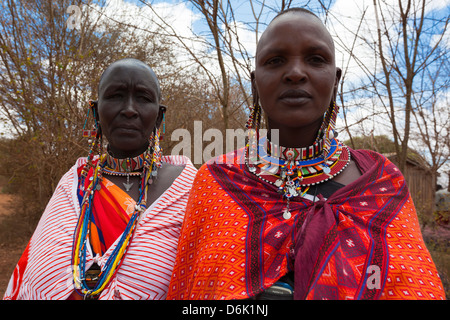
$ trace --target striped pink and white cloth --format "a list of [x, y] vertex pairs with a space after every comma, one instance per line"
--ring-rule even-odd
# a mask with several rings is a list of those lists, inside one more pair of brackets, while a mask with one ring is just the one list
[[[165, 299], [174, 264], [180, 231], [191, 186], [197, 171], [189, 159], [183, 156], [163, 156], [163, 162], [185, 167], [182, 172], [173, 183], [143, 214], [124, 260], [115, 276], [98, 298], [103, 300], [124, 299]], [[76, 226], [80, 208], [76, 193], [78, 177], [77, 168], [86, 163], [86, 158], [80, 158], [74, 166], [63, 176], [45, 210], [36, 229], [14, 271], [4, 296], [5, 300], [17, 299], [28, 300], [65, 300], [74, 292], [71, 261], [74, 230]], [[91, 251], [87, 251], [87, 269], [98, 259], [102, 268], [117, 244], [117, 240], [102, 257], [94, 258]]]

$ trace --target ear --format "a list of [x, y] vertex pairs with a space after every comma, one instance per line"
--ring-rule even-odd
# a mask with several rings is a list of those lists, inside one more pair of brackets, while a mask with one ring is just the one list
[[338, 88], [342, 73], [342, 71], [341, 69], [337, 67], [336, 70], [336, 74], [334, 87], [333, 92], [333, 101], [335, 101], [337, 96]]
[[160, 105], [159, 108], [158, 116], [155, 124], [155, 128], [159, 128], [161, 124], [164, 117], [164, 115], [166, 111], [167, 107], [164, 105]]

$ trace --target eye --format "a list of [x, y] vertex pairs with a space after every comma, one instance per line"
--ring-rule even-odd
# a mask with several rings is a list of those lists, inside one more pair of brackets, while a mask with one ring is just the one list
[[266, 60], [265, 65], [274, 65], [281, 64], [284, 60], [283, 58], [279, 56], [274, 56], [276, 57], [272, 57]]
[[141, 101], [145, 103], [153, 103], [154, 101], [154, 99], [148, 96], [142, 95], [137, 97], [139, 101]]
[[328, 61], [327, 59], [320, 55], [312, 55], [308, 60], [311, 64], [316, 65], [322, 65], [327, 63]]
[[112, 93], [107, 95], [106, 95], [105, 99], [112, 100], [121, 99], [123, 95], [120, 93]]

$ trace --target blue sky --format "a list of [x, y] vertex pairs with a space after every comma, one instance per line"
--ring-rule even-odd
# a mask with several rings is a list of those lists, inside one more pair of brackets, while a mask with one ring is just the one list
[[[254, 21], [251, 6], [251, 2], [247, 1], [231, 0], [234, 12], [238, 21], [244, 22], [248, 23]], [[265, 23], [268, 23], [275, 15], [275, 11], [279, 10], [281, 1], [279, 0], [266, 0], [265, 5], [267, 8], [263, 13], [261, 20]], [[174, 5], [184, 3], [193, 11], [195, 11], [194, 6], [187, 1], [179, 0], [149, 0], [148, 3], [156, 4], [167, 3]], [[202, 32], [206, 26], [203, 19], [196, 21], [193, 26], [195, 32]], [[311, 2], [313, 6], [318, 1], [308, 1], [296, 0], [298, 1], [293, 1], [291, 6], [304, 6], [306, 3]], [[253, 0], [255, 11], [261, 8], [260, 0], [254, 1]], [[141, 6], [142, 2], [138, 0], [125, 0], [127, 1]], [[335, 2], [335, 0], [325, 0], [326, 2], [330, 1]]]

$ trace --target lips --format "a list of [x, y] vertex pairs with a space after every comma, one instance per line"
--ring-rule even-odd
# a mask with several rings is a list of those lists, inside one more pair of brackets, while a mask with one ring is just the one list
[[301, 104], [306, 102], [310, 100], [312, 97], [308, 92], [302, 89], [289, 89], [281, 94], [278, 99], [281, 100], [286, 103], [291, 104]]
[[136, 126], [119, 126], [119, 128], [124, 129], [134, 130], [138, 130], [140, 129]]
[[119, 130], [119, 131], [124, 133], [128, 132], [132, 133], [130, 132], [140, 131], [140, 128], [137, 126], [126, 124], [122, 124], [124, 125], [120, 125], [116, 126], [115, 130]]

